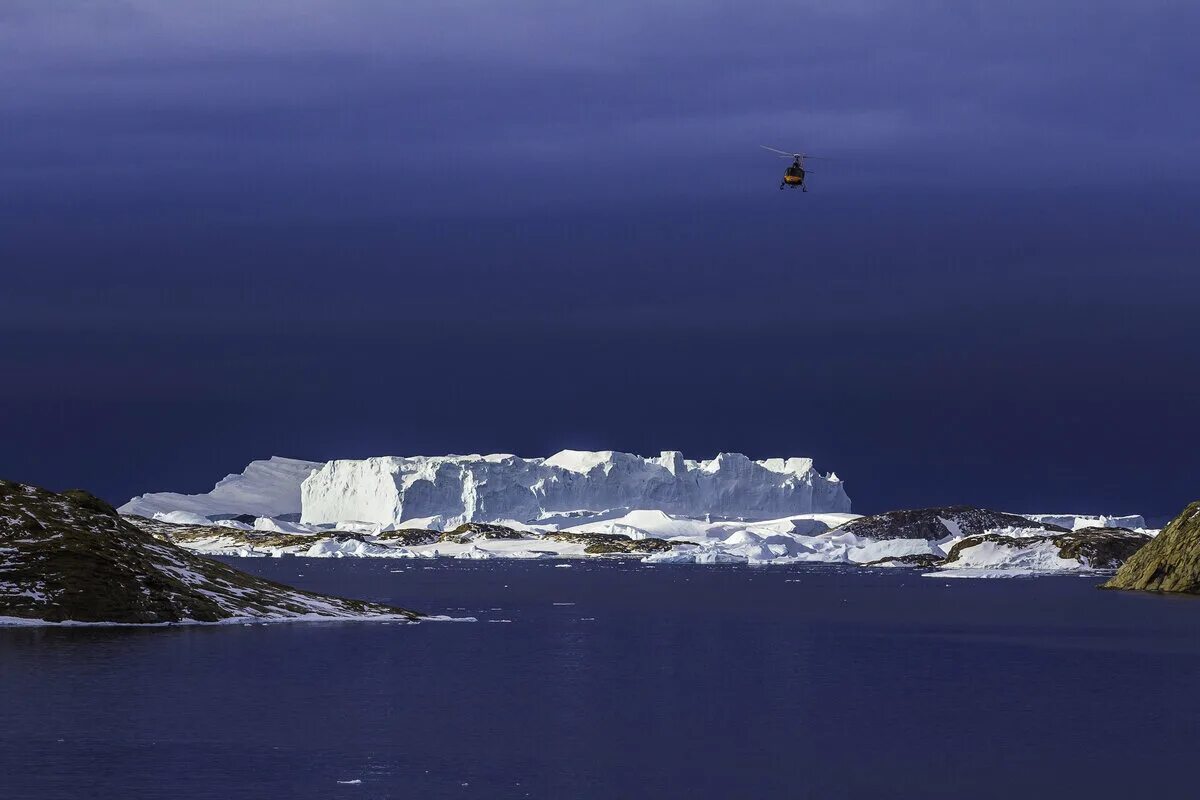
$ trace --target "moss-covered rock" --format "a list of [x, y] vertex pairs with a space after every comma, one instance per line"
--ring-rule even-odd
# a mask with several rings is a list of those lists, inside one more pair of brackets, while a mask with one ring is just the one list
[[450, 531], [443, 532], [440, 537], [441, 541], [459, 544], [464, 544], [479, 540], [518, 540], [527, 538], [526, 534], [511, 528], [496, 524], [473, 522], [468, 522], [457, 527]]
[[586, 545], [583, 551], [587, 554], [648, 554], [669, 551], [674, 545], [670, 542], [657, 538], [649, 537], [642, 539], [630, 539], [626, 541], [614, 541], [596, 542]]
[[380, 541], [384, 541], [405, 547], [409, 547], [435, 543], [441, 540], [440, 532], [423, 529], [398, 529], [379, 533], [375, 538]]
[[1105, 588], [1200, 594], [1200, 500], [1191, 504], [1165, 527], [1162, 532], [1129, 558], [1113, 578], [1104, 584]]
[[542, 536], [543, 540], [570, 543], [579, 543], [588, 544], [621, 541], [632, 541], [632, 537], [625, 534], [585, 533], [568, 531], [547, 533]]
[[674, 543], [661, 539], [652, 537], [636, 539], [624, 534], [586, 533], [572, 532], [545, 533], [543, 540], [571, 543], [582, 543], [586, 554], [600, 555], [605, 554], [645, 554], [668, 551], [673, 547]]
[[98, 498], [83, 492], [60, 493], [0, 480], [0, 615], [50, 621], [156, 623], [189, 620], [212, 622], [235, 617], [282, 618], [310, 615], [332, 618], [352, 618], [384, 615], [417, 619], [416, 613], [373, 603], [336, 598], [299, 590], [244, 573], [223, 563], [201, 557], [135, 526]]
[[1060, 557], [1083, 561], [1093, 568], [1105, 570], [1117, 569], [1153, 539], [1149, 535], [1124, 528], [1111, 528], [1089, 527], [1052, 537], [1052, 541], [1060, 547]]
[[69, 489], [62, 492], [63, 496], [69, 498], [72, 502], [81, 507], [98, 513], [110, 516], [118, 516], [117, 510], [104, 500], [82, 489]]

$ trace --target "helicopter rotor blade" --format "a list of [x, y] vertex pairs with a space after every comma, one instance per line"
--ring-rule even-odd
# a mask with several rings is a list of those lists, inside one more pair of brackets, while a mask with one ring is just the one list
[[803, 162], [808, 159], [825, 160], [831, 160], [829, 157], [813, 156], [803, 153], [788, 152], [764, 145], [758, 145], [761, 148], [777, 154], [782, 158], [786, 158], [799, 160]]

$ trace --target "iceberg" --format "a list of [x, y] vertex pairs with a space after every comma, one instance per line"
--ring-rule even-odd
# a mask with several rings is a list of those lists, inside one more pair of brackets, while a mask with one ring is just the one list
[[870, 567], [936, 569], [962, 576], [1113, 570], [1152, 535], [1139, 515], [1016, 514], [963, 505], [897, 510], [864, 517], [852, 514], [843, 483], [835, 474], [821, 475], [807, 458], [752, 460], [741, 454], [723, 453], [708, 461], [690, 461], [674, 450], [649, 458], [622, 452], [565, 450], [546, 458], [524, 458], [509, 454], [384, 457], [318, 463], [277, 457], [251, 463], [243, 473], [225, 478], [207, 495], [161, 493], [138, 496], [121, 508], [139, 527], [200, 553], [255, 556], [511, 559], [637, 557], [649, 564], [837, 564]]
[[775, 458], [756, 462], [741, 454], [723, 453], [708, 461], [687, 461], [678, 451], [664, 451], [657, 459], [611, 451], [564, 451], [547, 458], [523, 458], [509, 454], [425, 457], [382, 457], [328, 462], [305, 478], [300, 488], [303, 524], [326, 524], [349, 518], [386, 525], [417, 519], [434, 519], [444, 528], [468, 522], [533, 521], [556, 514], [621, 509], [737, 519], [776, 519], [791, 515], [850, 512], [850, 500], [836, 474], [820, 475], [808, 458]]
[[1142, 515], [1125, 515], [1119, 516], [1071, 514], [1023, 514], [1022, 516], [1035, 522], [1058, 526], [1070, 530], [1076, 530], [1095, 527], [1104, 528], [1127, 528], [1133, 530], [1146, 529], [1146, 523]]

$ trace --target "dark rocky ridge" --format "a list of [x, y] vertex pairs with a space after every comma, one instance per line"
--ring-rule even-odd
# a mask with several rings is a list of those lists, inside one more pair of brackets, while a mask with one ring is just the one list
[[386, 542], [400, 546], [407, 547], [431, 544], [440, 541], [441, 536], [439, 532], [425, 529], [413, 528], [408, 528], [381, 532], [375, 536], [376, 540]]
[[940, 566], [944, 563], [945, 558], [932, 554], [909, 554], [901, 556], [889, 556], [860, 564], [861, 567], [875, 567], [889, 565], [898, 565], [917, 568], [930, 568]]
[[839, 533], [852, 533], [860, 537], [876, 540], [905, 539], [924, 539], [931, 542], [944, 539], [952, 533], [941, 521], [946, 520], [957, 524], [961, 535], [968, 536], [982, 534], [990, 530], [1009, 527], [1044, 530], [1062, 533], [1069, 532], [1064, 528], [1046, 523], [1036, 522], [1017, 515], [961, 505], [907, 510], [898, 510], [863, 517], [846, 523], [835, 529]]
[[1200, 594], [1200, 500], [1192, 503], [1151, 541], [1129, 558], [1113, 578], [1104, 584], [1104, 588], [1125, 589], [1194, 594]]
[[495, 540], [499, 539], [514, 540], [529, 538], [526, 534], [511, 528], [497, 524], [474, 522], [469, 522], [458, 526], [452, 530], [444, 532], [440, 535], [440, 540], [458, 544], [464, 544], [479, 540]]
[[989, 542], [1012, 548], [1024, 548], [1048, 541], [1058, 548], [1060, 558], [1077, 560], [1093, 569], [1104, 570], [1116, 569], [1153, 539], [1149, 535], [1123, 528], [1109, 528], [1091, 527], [1069, 532], [1058, 533], [1050, 532], [1044, 535], [1013, 536], [997, 533], [990, 533], [967, 537], [956, 543], [945, 557], [931, 554], [915, 554], [900, 556], [890, 556], [861, 564], [865, 567], [886, 566], [903, 566], [920, 568], [943, 567], [954, 567], [960, 556], [970, 549]]
[[126, 515], [121, 518], [159, 539], [176, 543], [184, 543], [219, 537], [241, 544], [266, 547], [293, 546], [308, 547], [323, 538], [351, 538], [353, 534], [333, 531], [327, 534], [298, 534], [224, 527], [216, 525], [203, 525], [165, 522], [135, 515]]
[[955, 544], [948, 553], [942, 566], [952, 566], [962, 552], [985, 542], [991, 542], [1015, 548], [1026, 547], [1043, 542], [1049, 542], [1058, 547], [1060, 557], [1085, 562], [1093, 569], [1108, 570], [1117, 568], [1152, 539], [1149, 535], [1122, 528], [1107, 528], [1091, 527], [1064, 533], [1016, 537], [995, 533], [969, 537]]
[[82, 491], [55, 492], [0, 480], [0, 615], [47, 621], [158, 623], [190, 620], [208, 622], [241, 617], [273, 619], [315, 615], [332, 619], [384, 616], [417, 620], [417, 613], [374, 603], [338, 598], [307, 592], [249, 575], [217, 561], [201, 557], [133, 525], [102, 500]]
[[584, 552], [588, 554], [644, 554], [668, 551], [675, 545], [683, 542], [673, 542], [653, 537], [634, 539], [624, 534], [559, 532], [547, 534], [542, 538], [553, 541], [585, 544]]
[[237, 545], [253, 547], [294, 547], [307, 549], [319, 541], [331, 539], [341, 542], [354, 540], [365, 542], [377, 539], [404, 546], [430, 543], [439, 541], [439, 532], [420, 529], [405, 529], [384, 532], [374, 537], [358, 532], [335, 530], [322, 531], [318, 533], [293, 533], [225, 527], [217, 525], [206, 525], [167, 522], [134, 515], [123, 515], [122, 519], [162, 540], [184, 544], [215, 538]]

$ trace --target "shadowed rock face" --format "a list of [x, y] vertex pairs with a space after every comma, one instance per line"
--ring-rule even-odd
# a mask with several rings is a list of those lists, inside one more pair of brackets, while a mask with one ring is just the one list
[[952, 534], [969, 536], [1004, 528], [1039, 529], [1066, 534], [1067, 529], [1054, 525], [1036, 522], [1021, 516], [968, 506], [948, 506], [931, 508], [893, 511], [859, 518], [836, 528], [838, 533], [852, 533], [860, 537], [876, 540], [909, 539], [941, 540]]
[[1083, 560], [1095, 569], [1117, 569], [1153, 539], [1150, 535], [1123, 528], [1112, 528], [1088, 527], [1052, 537], [1053, 542], [1060, 546], [1060, 556], [1064, 558], [1073, 558]]
[[156, 623], [189, 620], [213, 622], [236, 617], [271, 619], [316, 615], [333, 619], [385, 615], [416, 619], [416, 613], [378, 604], [336, 598], [303, 591], [252, 576], [217, 561], [206, 559], [142, 530], [119, 516], [109, 504], [83, 491], [70, 491], [59, 494], [26, 485], [0, 480], [0, 615], [50, 621]]
[[1113, 578], [1104, 584], [1104, 588], [1125, 589], [1200, 594], [1200, 500], [1191, 504], [1164, 528], [1162, 532], [1129, 558]]

